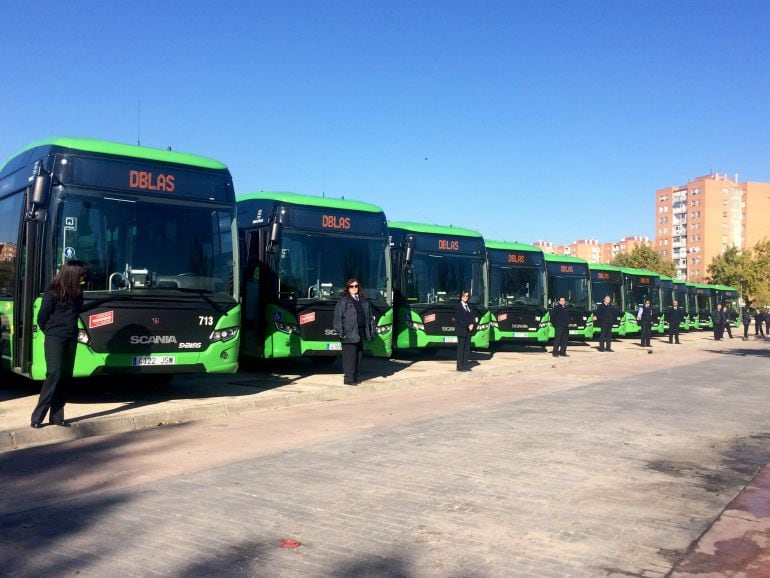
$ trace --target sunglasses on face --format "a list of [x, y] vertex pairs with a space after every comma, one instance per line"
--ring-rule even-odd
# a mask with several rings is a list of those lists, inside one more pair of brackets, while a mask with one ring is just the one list
[[348, 285], [349, 288], [358, 288], [359, 286], [358, 284], [354, 284], [352, 285]]

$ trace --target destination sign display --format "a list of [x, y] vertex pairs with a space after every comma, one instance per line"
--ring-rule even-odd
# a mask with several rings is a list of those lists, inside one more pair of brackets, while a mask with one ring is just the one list
[[619, 271], [606, 271], [596, 270], [590, 269], [590, 273], [592, 282], [617, 283], [622, 283], [622, 273]]
[[489, 262], [496, 265], [505, 265], [527, 267], [544, 267], [544, 258], [542, 253], [534, 251], [514, 251], [506, 250], [488, 249]]
[[177, 165], [149, 164], [142, 161], [130, 161], [74, 156], [58, 156], [55, 165], [55, 175], [62, 183], [142, 194], [162, 194], [168, 196], [222, 202], [232, 202], [234, 195], [230, 174], [225, 171], [211, 171], [187, 169]]
[[435, 252], [456, 254], [473, 255], [483, 254], [484, 250], [483, 240], [478, 238], [430, 234], [413, 233], [412, 235], [412, 245], [414, 250], [422, 252]]
[[293, 207], [289, 206], [283, 216], [283, 221], [284, 226], [292, 228], [314, 230], [323, 230], [329, 232], [376, 235], [380, 236], [384, 234], [386, 225], [384, 217], [381, 213], [369, 213], [322, 208]]
[[585, 263], [576, 263], [568, 262], [570, 263], [547, 261], [546, 266], [547, 272], [554, 275], [573, 276], [579, 276], [588, 277], [588, 265]]

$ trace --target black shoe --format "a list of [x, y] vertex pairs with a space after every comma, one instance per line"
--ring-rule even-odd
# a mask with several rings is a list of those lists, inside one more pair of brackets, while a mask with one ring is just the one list
[[598, 351], [601, 352], [607, 351], [605, 349], [600, 347], [599, 349], [598, 347]]
[[678, 341], [676, 341], [675, 344], [680, 344], [680, 342]]
[[462, 372], [468, 372], [471, 370], [467, 368], [459, 368], [455, 371]]
[[50, 422], [51, 425], [63, 427], [70, 427], [70, 424], [66, 423], [66, 422], [62, 420], [60, 421], [56, 421]]
[[553, 353], [552, 356], [555, 357], [559, 357], [559, 354], [557, 353]]
[[563, 357], [569, 357], [569, 355], [565, 353], [561, 353], [560, 356]]
[[31, 425], [31, 427], [35, 429], [39, 429], [44, 427], [44, 424], [43, 424], [39, 422], [32, 422]]
[[607, 352], [614, 352], [614, 350], [612, 349], [606, 349]]

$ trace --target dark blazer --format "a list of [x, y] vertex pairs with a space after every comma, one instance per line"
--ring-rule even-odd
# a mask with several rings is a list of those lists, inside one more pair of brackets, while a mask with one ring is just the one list
[[37, 318], [37, 324], [41, 331], [47, 336], [57, 337], [67, 339], [76, 339], [78, 335], [78, 318], [83, 306], [83, 301], [82, 296], [78, 299], [70, 303], [65, 303], [58, 301], [55, 295], [50, 291], [45, 291], [41, 306]]
[[638, 320], [642, 326], [652, 326], [654, 316], [652, 307], [646, 308], [648, 307], [643, 307], [640, 311], [638, 315]]
[[339, 337], [342, 343], [357, 343], [360, 341], [368, 341], [372, 339], [376, 332], [376, 321], [375, 317], [372, 313], [370, 305], [365, 299], [360, 301], [360, 305], [365, 316], [365, 335], [359, 335], [359, 325], [355, 306], [353, 298], [346, 294], [337, 302], [334, 311], [333, 322], [333, 326]]
[[454, 314], [455, 326], [455, 332], [458, 337], [467, 337], [473, 332], [468, 330], [468, 326], [472, 325], [475, 331], [476, 319], [475, 312], [468, 306], [471, 311], [466, 311], [461, 302], [458, 302], [455, 308]]
[[615, 320], [615, 315], [613, 309], [611, 305], [606, 305], [603, 303], [601, 303], [597, 306], [595, 315], [599, 326], [603, 326], [612, 325]]
[[551, 326], [558, 327], [569, 328], [569, 314], [568, 310], [566, 306], [562, 306], [557, 302], [551, 310], [550, 314], [550, 318]]
[[670, 327], [674, 327], [679, 328], [685, 317], [685, 312], [683, 308], [679, 307], [675, 309], [671, 307], [667, 309], [665, 317], [668, 322]]

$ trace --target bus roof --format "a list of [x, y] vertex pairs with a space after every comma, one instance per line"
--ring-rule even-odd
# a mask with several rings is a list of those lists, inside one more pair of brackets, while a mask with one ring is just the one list
[[485, 240], [485, 245], [487, 249], [492, 249], [512, 251], [526, 251], [543, 253], [542, 248], [527, 244], [515, 242], [495, 241]]
[[588, 264], [587, 260], [584, 259], [566, 255], [558, 255], [551, 253], [544, 253], [545, 259], [548, 262], [562, 262], [575, 263]]
[[420, 233], [444, 235], [451, 235], [478, 238], [482, 238], [481, 234], [474, 230], [458, 227], [433, 225], [410, 222], [402, 221], [388, 221], [388, 227], [399, 229], [414, 233]]
[[623, 267], [622, 272], [626, 274], [640, 275], [649, 276], [654, 276], [660, 278], [662, 276], [658, 273], [650, 270], [633, 268], [629, 268]]
[[50, 137], [33, 142], [6, 161], [0, 170], [1, 173], [13, 159], [35, 149], [48, 147], [53, 150], [57, 149], [105, 154], [163, 162], [180, 164], [202, 168], [224, 170], [228, 167], [220, 162], [212, 159], [197, 155], [134, 145], [130, 145], [94, 139], [62, 137]]
[[682, 284], [687, 285], [687, 283], [685, 280], [674, 278], [673, 281], [674, 284]]
[[333, 209], [361, 211], [375, 213], [381, 213], [384, 211], [379, 207], [372, 204], [360, 201], [341, 199], [322, 197], [286, 192], [260, 192], [237, 195], [236, 201], [259, 200], [269, 200], [303, 206], [308, 206]]
[[589, 270], [612, 271], [620, 272], [623, 270], [619, 267], [606, 264], [594, 263], [589, 263]]

